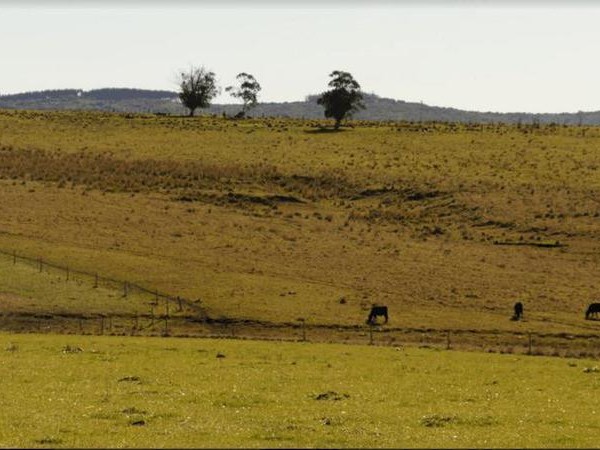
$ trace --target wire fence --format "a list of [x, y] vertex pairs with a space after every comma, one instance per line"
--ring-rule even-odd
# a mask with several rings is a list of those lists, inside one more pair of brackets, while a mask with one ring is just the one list
[[30, 312], [6, 311], [0, 315], [0, 329], [9, 332], [26, 332], [92, 335], [202, 337], [356, 344], [385, 345], [400, 348], [404, 346], [415, 346], [446, 350], [456, 349], [489, 352], [595, 358], [600, 358], [600, 337], [592, 331], [584, 334], [519, 332], [451, 329], [446, 330], [434, 329], [402, 328], [378, 325], [349, 325], [311, 324], [304, 320], [278, 323], [256, 320], [229, 318], [213, 319], [208, 316], [205, 309], [198, 302], [179, 296], [168, 294], [124, 280], [119, 280], [94, 273], [52, 263], [41, 258], [33, 258], [10, 251], [0, 249], [0, 255], [15, 264], [25, 264], [40, 272], [56, 272], [67, 282], [85, 283], [94, 288], [103, 287], [120, 291], [123, 298], [137, 295], [147, 300], [150, 308], [144, 313], [122, 311], [95, 313], [56, 313], [52, 311]]
[[40, 273], [53, 271], [58, 273], [64, 277], [65, 281], [77, 281], [90, 284], [94, 288], [103, 287], [117, 291], [121, 291], [124, 298], [132, 295], [141, 294], [146, 296], [154, 300], [153, 304], [158, 307], [161, 301], [167, 317], [173, 311], [183, 311], [184, 309], [200, 317], [205, 317], [205, 310], [197, 304], [198, 300], [194, 301], [178, 296], [168, 294], [125, 280], [121, 280], [99, 275], [96, 271], [94, 273], [52, 263], [40, 257], [34, 258], [18, 254], [15, 250], [9, 251], [0, 249], [0, 255], [11, 259], [14, 265], [18, 263], [23, 263], [36, 268]]

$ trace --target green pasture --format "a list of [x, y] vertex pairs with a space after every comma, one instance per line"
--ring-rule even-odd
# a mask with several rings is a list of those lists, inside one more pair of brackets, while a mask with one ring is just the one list
[[345, 447], [597, 447], [599, 430], [597, 394], [600, 387], [600, 372], [595, 361], [540, 357], [439, 351], [428, 349], [196, 339], [27, 335], [0, 334], [0, 371], [3, 387], [0, 412], [0, 447]]

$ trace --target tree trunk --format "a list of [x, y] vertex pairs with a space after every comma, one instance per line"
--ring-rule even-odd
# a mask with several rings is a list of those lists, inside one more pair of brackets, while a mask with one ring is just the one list
[[337, 119], [337, 118], [335, 119], [334, 130], [339, 130], [341, 123], [341, 119]]
[[194, 116], [195, 108], [189, 108], [189, 117], [193, 117]]

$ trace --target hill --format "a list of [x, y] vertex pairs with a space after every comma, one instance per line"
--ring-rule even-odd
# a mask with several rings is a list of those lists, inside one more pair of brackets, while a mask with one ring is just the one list
[[[0, 96], [0, 108], [44, 110], [95, 110], [115, 112], [146, 113], [160, 113], [176, 115], [186, 114], [186, 110], [180, 105], [176, 92], [118, 88], [108, 88], [88, 91], [73, 89], [43, 91]], [[600, 124], [600, 111], [590, 112], [546, 114], [480, 112], [432, 106], [419, 103], [383, 98], [373, 94], [365, 94], [366, 109], [356, 114], [356, 119], [386, 121], [390, 120], [456, 122], [465, 123], [491, 123], [530, 124], [591, 125]], [[281, 117], [319, 119], [323, 117], [323, 108], [316, 103], [317, 95], [310, 95], [303, 101], [275, 103], [270, 102], [260, 104], [251, 112], [254, 117]], [[225, 104], [214, 104], [204, 113], [233, 116], [240, 110], [239, 105]]]
[[[284, 336], [290, 336], [290, 325], [304, 318], [308, 327], [361, 331], [372, 302], [390, 307], [390, 322], [384, 327], [386, 339], [421, 341], [426, 336], [444, 336], [447, 330], [480, 350], [492, 343], [523, 347], [524, 333], [533, 332], [555, 353], [576, 348], [586, 353], [598, 331], [598, 322], [584, 320], [585, 307], [595, 298], [599, 264], [599, 153], [599, 127], [523, 126], [355, 121], [341, 133], [323, 132], [324, 121], [289, 119], [228, 120], [221, 117], [177, 117], [89, 112], [40, 112], [0, 110], [0, 171], [3, 212], [0, 222], [0, 249], [117, 280], [123, 280], [199, 302], [212, 320], [252, 323], [270, 331], [286, 326]], [[512, 306], [518, 299], [525, 304], [525, 321], [511, 321]]]

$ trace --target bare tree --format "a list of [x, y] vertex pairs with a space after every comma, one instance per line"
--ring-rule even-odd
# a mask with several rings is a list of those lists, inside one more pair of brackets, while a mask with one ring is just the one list
[[189, 117], [194, 116], [194, 113], [197, 108], [205, 108], [209, 106], [212, 99], [219, 94], [220, 90], [216, 83], [216, 77], [214, 72], [208, 70], [203, 67], [196, 67], [192, 66], [188, 71], [181, 72], [179, 80], [179, 84], [180, 88], [179, 97], [183, 105], [189, 109]]

